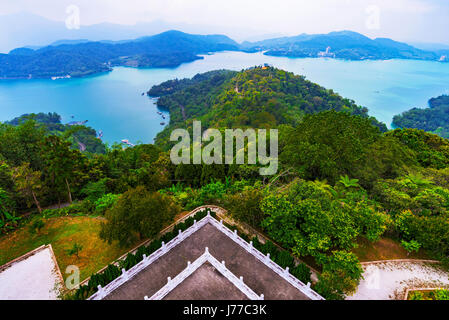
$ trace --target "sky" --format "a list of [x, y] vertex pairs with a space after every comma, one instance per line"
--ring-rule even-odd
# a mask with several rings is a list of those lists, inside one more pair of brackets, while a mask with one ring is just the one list
[[[265, 34], [294, 35], [305, 33], [324, 33], [340, 30], [353, 30], [371, 37], [387, 37], [402, 41], [431, 42], [449, 44], [449, 1], [445, 0], [1, 0], [0, 5], [0, 15], [24, 12], [36, 14], [52, 20], [73, 22], [79, 21], [81, 26], [106, 22], [130, 25], [140, 22], [149, 22], [155, 20], [161, 20], [173, 23], [185, 23], [205, 26], [203, 33], [207, 33], [207, 25], [240, 32], [241, 38]], [[75, 14], [77, 19], [73, 20]]]

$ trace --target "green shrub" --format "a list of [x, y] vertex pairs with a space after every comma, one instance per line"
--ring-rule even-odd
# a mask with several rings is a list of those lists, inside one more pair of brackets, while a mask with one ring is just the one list
[[184, 223], [185, 223], [186, 227], [188, 228], [192, 226], [194, 222], [194, 218], [192, 217], [190, 217], [186, 219]]
[[87, 215], [93, 213], [95, 209], [95, 205], [91, 201], [87, 200], [84, 200], [79, 202], [75, 202], [70, 205], [66, 207], [54, 209], [47, 209], [42, 212], [42, 216], [45, 218], [56, 217], [66, 216], [73, 215], [71, 216], [82, 215]]
[[424, 300], [424, 296], [422, 292], [416, 291], [417, 292], [412, 292], [410, 295], [409, 300]]
[[126, 269], [124, 270], [128, 270], [131, 268], [139, 262], [138, 258], [134, 254], [130, 253], [129, 252], [125, 259], [120, 261], [120, 267]]
[[260, 251], [266, 255], [268, 253], [269, 253], [272, 260], [274, 260], [276, 257], [279, 250], [277, 246], [272, 242], [271, 241], [267, 241], [262, 247]]
[[260, 251], [261, 251], [262, 245], [257, 236], [254, 236], [252, 240], [254, 248], [255, 248]]
[[222, 182], [218, 181], [217, 182], [211, 183], [206, 185], [201, 188], [200, 195], [200, 200], [204, 203], [216, 203], [222, 199], [226, 192], [226, 188], [224, 184]]
[[421, 244], [414, 240], [412, 240], [409, 242], [403, 240], [402, 239], [401, 244], [408, 253], [409, 254], [412, 252], [418, 252], [421, 246]]
[[449, 300], [449, 290], [435, 290], [433, 294], [435, 300]]
[[288, 268], [291, 269], [294, 267], [294, 260], [290, 253], [286, 251], [278, 251], [278, 252], [275, 257], [275, 259], [274, 261], [280, 266], [285, 269], [286, 267], [290, 267]]
[[95, 182], [91, 182], [86, 185], [81, 191], [81, 194], [85, 196], [88, 201], [94, 202], [98, 199], [102, 197], [106, 194], [106, 189], [107, 191], [106, 185], [107, 179], [102, 179], [102, 180]]
[[108, 209], [112, 208], [115, 204], [117, 201], [120, 195], [110, 194], [111, 193], [104, 195], [100, 198], [95, 201], [95, 211], [98, 213], [103, 215], [106, 211]]
[[300, 263], [299, 265], [290, 269], [290, 273], [295, 277], [301, 281], [305, 284], [306, 284], [309, 282], [311, 282], [311, 271], [304, 263]]
[[33, 234], [37, 233], [45, 226], [45, 222], [40, 218], [39, 218], [30, 224], [29, 228], [29, 232]]

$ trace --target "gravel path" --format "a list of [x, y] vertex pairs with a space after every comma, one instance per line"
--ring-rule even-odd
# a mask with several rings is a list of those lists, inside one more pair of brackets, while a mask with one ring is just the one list
[[397, 300], [404, 299], [406, 290], [410, 288], [449, 288], [449, 273], [438, 268], [438, 265], [420, 262], [399, 262], [387, 262], [366, 264], [362, 265], [365, 271], [363, 275], [364, 279], [360, 283], [356, 293], [346, 298], [348, 300]]

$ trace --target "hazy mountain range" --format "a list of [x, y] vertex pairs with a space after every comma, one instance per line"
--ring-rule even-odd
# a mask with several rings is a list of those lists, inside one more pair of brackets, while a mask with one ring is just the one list
[[386, 38], [380, 38], [372, 39], [358, 33], [350, 31], [341, 31], [324, 34], [303, 34], [292, 37], [284, 37], [265, 40], [253, 43], [246, 42], [242, 43], [242, 47], [248, 50], [257, 51], [266, 51], [266, 55], [276, 56], [299, 57], [327, 57], [354, 60], [405, 59], [432, 60], [438, 60], [442, 57], [438, 53], [419, 49], [407, 44]]
[[[95, 25], [77, 30], [69, 30], [61, 23], [49, 21], [39, 17], [27, 14], [20, 14], [15, 16], [20, 21], [27, 20], [28, 25], [18, 23], [16, 28], [9, 28], [7, 40], [27, 43], [10, 51], [9, 54], [0, 54], [0, 79], [46, 78], [61, 77], [79, 77], [109, 71], [115, 66], [146, 67], [176, 67], [183, 63], [201, 59], [201, 55], [225, 50], [251, 52], [263, 51], [265, 55], [292, 57], [321, 57], [357, 60], [413, 59], [445, 62], [449, 61], [449, 51], [440, 45], [437, 51], [419, 49], [411, 45], [386, 38], [373, 39], [352, 31], [342, 31], [325, 34], [302, 34], [291, 37], [278, 37], [259, 41], [239, 43], [224, 35], [198, 35], [172, 30], [153, 35], [135, 38], [140, 32], [150, 33], [166, 28], [166, 24], [158, 22], [142, 25], [142, 30], [138, 31], [139, 25], [131, 27], [108, 24]], [[43, 43], [45, 37], [52, 45], [40, 46], [36, 39]], [[0, 19], [0, 24], [13, 23], [7, 19]], [[40, 29], [30, 26], [40, 24]], [[52, 41], [56, 36], [61, 38]]]
[[239, 50], [239, 44], [224, 35], [192, 35], [177, 31], [169, 31], [157, 35], [139, 38], [135, 40], [114, 42], [109, 41], [103, 42], [89, 42], [77, 41], [73, 43], [48, 46], [35, 50], [28, 48], [20, 48], [12, 50], [9, 54], [0, 54], [0, 79], [46, 78], [61, 77], [80, 77], [98, 73], [110, 71], [113, 66], [144, 67], [175, 67], [185, 62], [190, 62], [201, 58], [198, 54], [229, 50]]
[[141, 22], [134, 25], [123, 25], [108, 23], [104, 23], [86, 26], [82, 25], [80, 29], [68, 29], [64, 22], [49, 20], [37, 15], [23, 12], [9, 15], [0, 16], [0, 38], [0, 53], [7, 53], [15, 48], [24, 47], [38, 48], [49, 45], [60, 40], [71, 40], [88, 39], [92, 41], [108, 40], [117, 41], [125, 39], [135, 39], [141, 37], [154, 35], [171, 30], [181, 30], [188, 33], [203, 34], [226, 34], [231, 37], [240, 41], [247, 40], [256, 41], [269, 38], [277, 37], [281, 35], [277, 33], [267, 34], [261, 33], [255, 30], [243, 30], [238, 28], [209, 26], [184, 23], [171, 23], [160, 20], [149, 22]]

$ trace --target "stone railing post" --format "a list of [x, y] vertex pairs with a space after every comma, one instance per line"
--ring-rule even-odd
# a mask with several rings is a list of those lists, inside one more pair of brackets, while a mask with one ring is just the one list
[[104, 290], [101, 285], [99, 285], [97, 286], [99, 299], [101, 300], [103, 299], [105, 295], [103, 294], [105, 293]]
[[126, 268], [122, 268], [122, 275], [125, 281], [128, 280], [128, 275], [126, 270], [124, 269]]
[[266, 261], [269, 262], [270, 262], [270, 253], [267, 253], [266, 257]]

